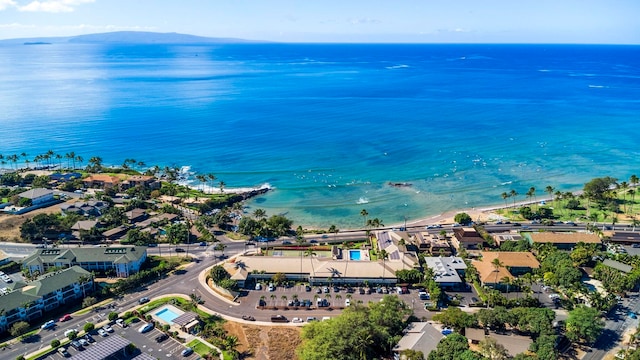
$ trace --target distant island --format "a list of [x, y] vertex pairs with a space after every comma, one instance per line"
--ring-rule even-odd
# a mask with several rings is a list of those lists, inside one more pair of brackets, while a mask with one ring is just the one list
[[205, 37], [186, 34], [174, 33], [140, 32], [138, 31], [120, 31], [114, 32], [91, 34], [67, 37], [20, 38], [0, 40], [0, 44], [12, 44], [35, 45], [73, 43], [81, 44], [102, 43], [129, 44], [220, 44], [243, 43], [264, 43], [264, 41], [240, 39], [236, 38], [225, 38]]

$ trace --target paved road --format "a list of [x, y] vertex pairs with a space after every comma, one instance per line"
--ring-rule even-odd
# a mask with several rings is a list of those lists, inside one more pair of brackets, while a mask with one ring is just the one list
[[596, 343], [592, 346], [593, 350], [584, 356], [582, 360], [598, 360], [603, 359], [608, 352], [616, 347], [622, 339], [621, 336], [629, 329], [635, 329], [638, 325], [638, 319], [631, 319], [628, 315], [629, 312], [639, 313], [640, 309], [640, 299], [637, 293], [633, 293], [630, 297], [623, 300], [622, 304], [618, 305], [615, 310], [610, 313], [605, 323], [605, 328], [601, 336], [597, 339]]

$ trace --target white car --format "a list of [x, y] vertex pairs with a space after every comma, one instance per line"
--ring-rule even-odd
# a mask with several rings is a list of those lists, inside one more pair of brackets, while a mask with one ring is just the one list
[[348, 306], [346, 307], [350, 306], [351, 302], [349, 298], [348, 297], [345, 301], [345, 306]]
[[298, 317], [294, 317], [292, 320], [292, 323], [303, 323], [304, 321], [303, 319]]
[[110, 332], [108, 333], [114, 332], [113, 328], [111, 326], [107, 324], [108, 325], [104, 325], [103, 328], [106, 332]]
[[108, 336], [107, 332], [103, 329], [102, 328], [97, 330], [98, 334], [102, 337], [106, 337]]
[[72, 334], [75, 333], [76, 333], [77, 335], [78, 331], [74, 329], [69, 329], [64, 332], [64, 336], [67, 337]]
[[115, 321], [117, 325], [121, 326], [123, 328], [127, 327], [126, 326], [126, 322], [125, 324], [124, 319], [118, 318], [120, 319], [116, 319], [116, 321]]
[[560, 295], [556, 293], [551, 293], [553, 294], [549, 294], [549, 298], [552, 299], [559, 299], [560, 297]]
[[41, 326], [41, 329], [49, 329], [54, 327], [55, 326], [55, 322], [54, 320], [50, 320], [46, 322]]

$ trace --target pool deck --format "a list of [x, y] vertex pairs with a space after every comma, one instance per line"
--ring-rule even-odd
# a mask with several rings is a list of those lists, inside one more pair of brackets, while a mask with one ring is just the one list
[[156, 314], [160, 312], [165, 309], [167, 309], [171, 311], [179, 316], [185, 313], [184, 312], [184, 311], [170, 304], [166, 304], [150, 312], [149, 313], [155, 321], [160, 323], [163, 324], [173, 325], [173, 323], [169, 323], [164, 320], [158, 316]]

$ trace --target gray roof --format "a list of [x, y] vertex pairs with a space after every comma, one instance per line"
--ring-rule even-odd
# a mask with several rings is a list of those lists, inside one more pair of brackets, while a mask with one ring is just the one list
[[41, 275], [38, 279], [27, 283], [21, 282], [16, 282], [13, 288], [13, 291], [5, 295], [0, 296], [0, 307], [8, 311], [24, 306], [24, 304], [37, 300], [45, 295], [72, 284], [76, 283], [81, 276], [88, 276], [91, 274], [78, 266], [75, 266], [53, 273]]
[[173, 320], [172, 321], [173, 323], [178, 325], [180, 326], [184, 326], [190, 323], [198, 318], [198, 315], [192, 312], [185, 312]]
[[423, 322], [416, 322], [409, 324], [409, 327], [405, 330], [405, 334], [394, 348], [393, 351], [398, 353], [404, 350], [409, 349], [420, 351], [426, 356], [432, 351], [435, 350], [438, 344], [444, 337], [440, 332], [429, 323]]
[[110, 336], [92, 344], [89, 350], [80, 352], [70, 358], [73, 360], [100, 360], [108, 358], [113, 355], [122, 350], [132, 342], [123, 337], [116, 334], [110, 334]]
[[460, 283], [462, 281], [456, 270], [463, 270], [467, 268], [466, 264], [462, 258], [458, 257], [424, 257], [427, 267], [433, 269], [435, 276], [434, 280], [438, 283]]
[[621, 262], [609, 259], [604, 259], [603, 264], [610, 267], [625, 273], [629, 273], [633, 270], [632, 266], [622, 263]]
[[98, 221], [94, 220], [81, 220], [77, 222], [70, 228], [73, 230], [90, 230], [98, 224]]
[[44, 196], [53, 194], [53, 191], [48, 189], [42, 188], [33, 188], [35, 189], [28, 190], [19, 194], [20, 197], [30, 199], [35, 199]]
[[67, 264], [76, 263], [101, 261], [119, 263], [136, 261], [143, 257], [146, 252], [146, 247], [142, 246], [126, 246], [101, 247], [87, 247], [64, 249], [59, 248], [49, 249], [39, 249], [23, 260], [23, 265], [30, 265], [46, 263], [59, 262]]

